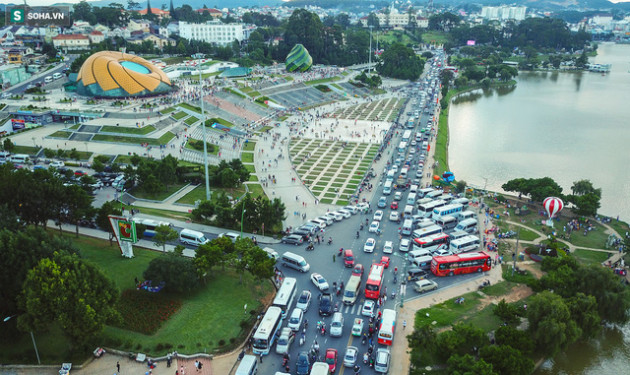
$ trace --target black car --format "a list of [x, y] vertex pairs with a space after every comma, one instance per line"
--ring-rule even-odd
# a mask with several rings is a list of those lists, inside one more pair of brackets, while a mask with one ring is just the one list
[[302, 236], [293, 234], [286, 236], [281, 239], [281, 242], [284, 243], [290, 244], [299, 245], [303, 242]]
[[332, 297], [330, 293], [323, 293], [319, 298], [319, 315], [322, 316], [328, 316], [332, 315], [333, 310], [333, 306]]
[[310, 371], [310, 362], [308, 354], [306, 351], [303, 351], [298, 354], [298, 356], [296, 364], [296, 373], [299, 375], [308, 375]]
[[290, 234], [292, 234], [301, 236], [304, 241], [308, 241], [311, 233], [306, 229], [297, 229]]

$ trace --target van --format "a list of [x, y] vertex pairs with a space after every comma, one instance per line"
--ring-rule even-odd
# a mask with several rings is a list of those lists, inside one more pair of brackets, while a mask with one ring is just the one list
[[415, 194], [418, 190], [418, 185], [411, 185], [410, 188], [410, 193], [414, 193]]
[[24, 154], [15, 154], [10, 157], [10, 161], [15, 164], [22, 164], [27, 163], [30, 161], [30, 157], [28, 155]]
[[470, 218], [472, 219], [466, 219], [461, 221], [455, 228], [456, 231], [461, 231], [469, 233], [473, 232], [477, 226], [477, 222], [478, 223], [476, 219]]
[[209, 242], [210, 240], [206, 238], [204, 234], [201, 232], [188, 229], [182, 229], [179, 235], [179, 240], [181, 243], [190, 245], [194, 246], [198, 246]]
[[437, 225], [434, 225], [419, 229], [413, 231], [413, 238], [420, 238], [435, 234], [442, 233], [443, 233], [443, 228]]
[[0, 151], [0, 161], [4, 161], [2, 162], [9, 161], [10, 159], [10, 153], [6, 151]]
[[256, 375], [257, 373], [258, 360], [256, 356], [252, 355], [245, 355], [242, 358], [238, 367], [234, 375]]
[[442, 227], [445, 231], [448, 230], [455, 228], [458, 224], [457, 219], [454, 217], [449, 215], [445, 215], [435, 219], [435, 224], [442, 226]]
[[451, 201], [451, 204], [460, 204], [464, 207], [467, 207], [469, 204], [469, 200], [466, 198], [456, 198]]
[[289, 252], [285, 252], [281, 258], [282, 265], [287, 267], [292, 268], [304, 273], [308, 272], [310, 270], [310, 266], [305, 260], [302, 256]]
[[261, 249], [266, 252], [269, 257], [277, 261], [279, 257], [279, 255], [276, 251], [271, 248], [267, 247]]
[[386, 195], [390, 195], [392, 191], [392, 181], [386, 181], [383, 188], [383, 194]]
[[432, 255], [431, 254], [431, 253], [428, 249], [415, 248], [415, 249], [409, 252], [408, 254], [408, 258], [410, 262], [413, 262], [413, 259]]
[[407, 198], [407, 205], [415, 205], [417, 195], [414, 193], [410, 192]]
[[406, 236], [410, 236], [413, 230], [413, 221], [410, 219], [405, 219], [405, 220], [401, 229], [401, 235]]
[[51, 83], [53, 81], [53, 77], [51, 76], [47, 76], [44, 78], [44, 82], [47, 83]]
[[412, 205], [407, 204], [404, 209], [404, 211], [403, 211], [405, 215], [412, 216], [414, 211], [414, 206]]
[[329, 365], [325, 362], [314, 362], [311, 368], [310, 375], [329, 375], [330, 373]]
[[455, 230], [455, 231], [449, 234], [450, 242], [451, 242], [454, 240], [471, 235], [467, 232]]
[[440, 197], [436, 198], [444, 201], [448, 204], [450, 202], [454, 199], [453, 195], [446, 193], [444, 195], [443, 193]]
[[436, 198], [442, 195], [442, 191], [440, 190], [436, 190], [431, 192], [430, 192], [425, 195], [425, 197], [433, 199], [438, 199]]
[[409, 168], [407, 166], [403, 168], [402, 169], [400, 174], [402, 178], [407, 178], [408, 172], [409, 172]]
[[[424, 204], [426, 204], [433, 201], [431, 198], [421, 198], [416, 201], [416, 207], [418, 207]], [[416, 193], [418, 195], [419, 193], [420, 192]]]
[[60, 73], [54, 73], [53, 75], [53, 79], [56, 80], [60, 79], [64, 76]]
[[428, 148], [428, 142], [426, 141], [424, 141], [422, 145], [422, 150], [427, 150]]
[[386, 181], [393, 181], [395, 177], [395, 173], [396, 173], [394, 170], [390, 170], [387, 172]]
[[413, 266], [420, 269], [424, 270], [428, 270], [431, 268], [431, 264], [433, 257], [429, 255], [430, 256], [425, 256], [414, 258], [412, 262]]
[[350, 268], [354, 267], [354, 258], [352, 250], [348, 249], [345, 249], [343, 253], [344, 266], [348, 268]]
[[415, 229], [420, 229], [428, 227], [435, 225], [435, 224], [431, 219], [425, 218], [423, 218], [417, 222], [416, 223], [415, 227], [417, 228]]
[[357, 275], [352, 275], [349, 279], [344, 289], [343, 294], [342, 302], [346, 305], [354, 305], [360, 293], [361, 281], [361, 276]]
[[458, 219], [460, 222], [467, 219], [473, 219], [477, 217], [476, 213], [472, 211], [464, 211], [460, 213]]
[[341, 312], [337, 312], [333, 314], [333, 316], [330, 328], [330, 333], [331, 337], [338, 337], [342, 336], [343, 332], [344, 320], [343, 314]]
[[[418, 191], [417, 194], [419, 198], [425, 198], [427, 194], [431, 193], [432, 192], [436, 190], [432, 188], [423, 188]], [[440, 194], [441, 196], [441, 193]]]
[[421, 280], [427, 277], [427, 272], [418, 268], [411, 268], [407, 270], [407, 278], [408, 282]]

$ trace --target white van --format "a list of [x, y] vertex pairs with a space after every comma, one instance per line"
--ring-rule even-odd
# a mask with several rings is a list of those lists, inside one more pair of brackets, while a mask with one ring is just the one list
[[467, 207], [469, 204], [469, 200], [466, 198], [456, 198], [451, 201], [451, 204], [460, 204], [465, 207]]
[[432, 255], [430, 251], [426, 249], [416, 248], [416, 249], [409, 252], [408, 254], [408, 258], [411, 263], [412, 263], [415, 258], [416, 258], [424, 257]]
[[448, 215], [444, 215], [435, 219], [435, 224], [439, 225], [446, 231], [455, 228], [458, 224], [458, 222], [456, 218], [452, 216]]
[[275, 260], [276, 260], [279, 258], [279, 254], [274, 250], [272, 248], [266, 247], [261, 249], [266, 252], [269, 257]]
[[387, 172], [386, 181], [393, 181], [395, 177], [395, 173], [396, 173], [394, 170], [390, 170]]
[[434, 225], [420, 229], [414, 230], [413, 233], [413, 238], [420, 238], [432, 235], [434, 234], [443, 233], [443, 228], [437, 225]]
[[0, 151], [0, 161], [4, 161], [2, 162], [9, 161], [10, 159], [10, 153], [6, 151]]
[[406, 236], [410, 236], [413, 230], [413, 221], [410, 219], [405, 219], [405, 220], [401, 229], [401, 235]]
[[415, 194], [417, 193], [409, 193], [407, 199], [407, 205], [415, 205], [417, 195]]
[[64, 76], [60, 73], [54, 73], [52, 77], [53, 77], [54, 80], [57, 80], [62, 78]]
[[440, 196], [444, 193], [440, 190], [437, 190], [430, 192], [425, 195], [425, 197], [433, 199], [438, 199], [436, 198]]
[[256, 375], [257, 373], [258, 360], [256, 356], [252, 355], [244, 355], [234, 375]]
[[[432, 192], [436, 190], [432, 188], [422, 188], [424, 189], [420, 189], [417, 193], [418, 197], [423, 198], [425, 198], [427, 194], [431, 193]], [[441, 193], [440, 194], [441, 196]]]
[[414, 206], [412, 205], [407, 204], [404, 209], [404, 211], [403, 211], [405, 215], [412, 216], [414, 211]]
[[53, 81], [53, 77], [51, 76], [47, 76], [44, 78], [44, 82], [47, 83], [51, 83]]
[[392, 181], [386, 181], [383, 188], [383, 194], [386, 195], [390, 195], [392, 191]]
[[469, 233], [473, 232], [477, 226], [478, 223], [476, 219], [470, 218], [472, 219], [466, 219], [461, 221], [455, 228], [456, 231], [461, 231]]
[[182, 229], [179, 235], [179, 240], [181, 243], [190, 245], [194, 246], [198, 246], [209, 242], [210, 240], [206, 238], [204, 234], [201, 232], [188, 229]]
[[471, 235], [467, 232], [461, 231], [457, 231], [457, 230], [449, 234], [450, 241], [453, 242], [451, 241], [464, 237]]
[[330, 373], [329, 369], [329, 365], [325, 362], [314, 362], [312, 366], [310, 373], [310, 375], [329, 375]]
[[419, 221], [415, 223], [417, 224], [415, 225], [416, 229], [420, 229], [428, 227], [435, 225], [435, 224], [432, 220], [427, 218], [424, 218]]
[[410, 188], [410, 193], [414, 193], [415, 194], [418, 190], [418, 185], [411, 185]]
[[426, 142], [423, 142], [422, 146], [422, 150], [427, 150], [428, 148], [428, 142], [424, 141]]
[[476, 213], [472, 211], [464, 211], [460, 213], [458, 219], [460, 222], [467, 219], [472, 219], [477, 217]]
[[30, 159], [29, 155], [23, 154], [15, 154], [10, 157], [11, 162], [15, 164], [22, 164], [27, 163], [31, 160]]
[[308, 272], [310, 270], [310, 266], [305, 260], [302, 256], [289, 252], [285, 252], [281, 258], [282, 265], [287, 267], [292, 268], [304, 273]]
[[344, 318], [342, 313], [341, 312], [337, 312], [333, 314], [333, 316], [330, 328], [330, 336], [333, 337], [341, 337], [343, 334]]
[[415, 267], [423, 270], [427, 270], [431, 268], [431, 263], [433, 259], [433, 257], [429, 255], [430, 256], [426, 256], [418, 257], [413, 259], [412, 263]]

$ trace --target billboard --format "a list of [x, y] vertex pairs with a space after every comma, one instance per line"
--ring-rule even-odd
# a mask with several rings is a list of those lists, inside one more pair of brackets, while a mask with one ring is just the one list
[[476, 41], [474, 40], [468, 40], [467, 42], [467, 46], [472, 46], [476, 45]]

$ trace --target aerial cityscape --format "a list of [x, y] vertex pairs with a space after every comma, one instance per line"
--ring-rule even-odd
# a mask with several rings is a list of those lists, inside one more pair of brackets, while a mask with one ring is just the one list
[[614, 374], [630, 372], [630, 256], [630, 152], [630, 111], [625, 111], [630, 83], [630, 3], [601, 0], [504, 2], [347, 0], [125, 1], [0, 1], [0, 268], [0, 374], [15, 375], [186, 375], [463, 374], [506, 375]]

